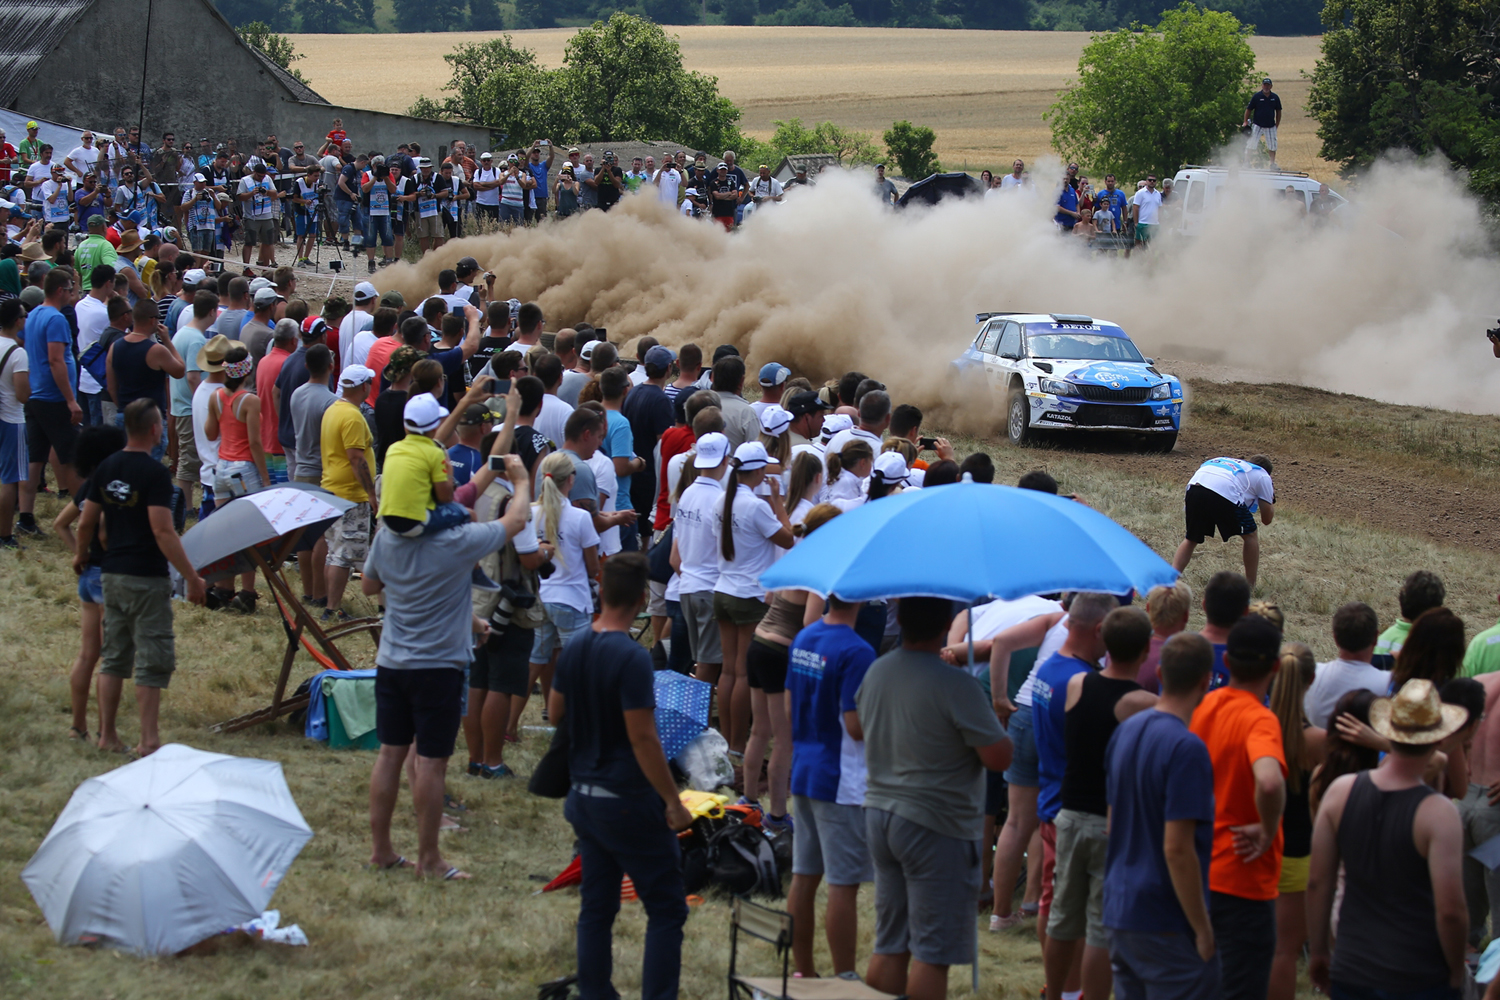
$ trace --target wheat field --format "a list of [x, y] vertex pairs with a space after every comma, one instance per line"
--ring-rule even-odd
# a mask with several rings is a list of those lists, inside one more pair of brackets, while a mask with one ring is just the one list
[[[687, 68], [718, 76], [721, 93], [744, 110], [744, 131], [757, 138], [769, 139], [777, 119], [829, 120], [877, 135], [902, 117], [936, 129], [938, 155], [949, 169], [1006, 168], [1017, 155], [1029, 161], [1051, 154], [1050, 131], [1042, 115], [1076, 73], [1078, 58], [1090, 35], [1079, 32], [973, 31], [859, 28], [674, 26]], [[442, 57], [458, 44], [494, 37], [485, 33], [292, 35], [302, 59], [294, 64], [320, 94], [333, 103], [391, 112], [403, 112], [418, 95], [437, 96], [450, 75]], [[1313, 70], [1320, 52], [1320, 37], [1252, 37], [1260, 71], [1272, 76], [1286, 108], [1279, 157], [1284, 168], [1327, 173], [1330, 167], [1319, 159], [1315, 123], [1302, 112], [1309, 87], [1302, 74]], [[558, 67], [574, 28], [513, 32], [516, 44], [533, 49], [543, 65]]]

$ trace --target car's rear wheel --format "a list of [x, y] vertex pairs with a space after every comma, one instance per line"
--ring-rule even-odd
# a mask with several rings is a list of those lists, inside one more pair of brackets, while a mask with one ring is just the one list
[[1024, 446], [1033, 442], [1036, 436], [1029, 426], [1029, 407], [1025, 393], [1014, 389], [1009, 396], [1007, 408], [1007, 437], [1013, 446]]

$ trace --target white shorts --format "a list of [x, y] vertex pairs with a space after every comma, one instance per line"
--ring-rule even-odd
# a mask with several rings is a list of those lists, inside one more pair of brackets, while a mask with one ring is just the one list
[[1254, 151], [1258, 146], [1259, 140], [1264, 139], [1267, 150], [1274, 153], [1277, 148], [1277, 126], [1263, 127], [1252, 124], [1250, 137], [1247, 146], [1247, 151]]

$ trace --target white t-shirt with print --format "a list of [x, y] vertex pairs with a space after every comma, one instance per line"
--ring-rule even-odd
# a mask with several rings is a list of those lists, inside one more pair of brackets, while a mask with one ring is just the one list
[[699, 476], [684, 491], [679, 501], [674, 524], [674, 542], [677, 546], [681, 563], [680, 593], [689, 594], [716, 590], [719, 579], [720, 562], [719, 547], [720, 514], [723, 491], [722, 484], [710, 476]]
[[552, 560], [556, 568], [550, 577], [541, 581], [540, 596], [544, 603], [563, 604], [585, 614], [591, 614], [593, 605], [584, 553], [585, 549], [599, 546], [600, 539], [594, 528], [590, 513], [565, 502], [561, 509], [558, 540], [547, 538], [545, 519], [539, 506], [534, 507], [533, 519], [539, 538], [552, 542], [558, 551]]
[[240, 195], [251, 194], [250, 198], [242, 203], [244, 207], [244, 218], [252, 220], [272, 219], [276, 214], [276, 200], [270, 195], [276, 188], [269, 175], [257, 183], [253, 175], [247, 175], [241, 179], [238, 189]]
[[721, 531], [733, 531], [735, 558], [727, 561], [720, 552], [718, 581], [714, 589], [716, 593], [723, 593], [734, 597], [763, 600], [767, 591], [759, 583], [760, 575], [775, 562], [779, 547], [770, 540], [783, 526], [768, 503], [757, 496], [751, 488], [740, 484], [736, 491], [730, 523], [723, 523], [723, 511], [728, 495], [727, 491], [717, 508]]
[[1190, 480], [1188, 486], [1200, 485], [1239, 505], [1255, 510], [1260, 500], [1274, 504], [1274, 488], [1270, 475], [1262, 468], [1247, 461], [1226, 457], [1217, 457], [1203, 463]]

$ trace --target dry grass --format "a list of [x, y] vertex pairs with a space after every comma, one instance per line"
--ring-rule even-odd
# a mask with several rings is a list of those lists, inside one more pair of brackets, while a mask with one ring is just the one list
[[[76, 590], [60, 542], [49, 538], [3, 556], [0, 643], [13, 652], [0, 665], [0, 797], [0, 923], [0, 994], [7, 997], [196, 1000], [262, 995], [269, 989], [286, 996], [347, 995], [373, 998], [531, 996], [538, 982], [571, 970], [575, 893], [535, 896], [536, 876], [553, 876], [571, 857], [571, 836], [557, 803], [530, 798], [521, 785], [481, 783], [450, 771], [450, 785], [469, 805], [469, 833], [446, 836], [448, 855], [477, 876], [468, 884], [428, 885], [408, 875], [363, 872], [368, 853], [365, 802], [370, 754], [329, 750], [281, 724], [230, 736], [208, 734], [208, 724], [262, 705], [280, 659], [283, 632], [266, 610], [248, 620], [181, 606], [177, 617], [180, 670], [164, 702], [164, 737], [211, 750], [277, 760], [316, 835], [289, 874], [273, 904], [307, 931], [313, 944], [304, 950], [266, 946], [192, 958], [141, 961], [106, 951], [58, 948], [17, 876], [78, 782], [119, 762], [66, 739], [67, 673], [77, 646]], [[1330, 611], [1345, 600], [1367, 599], [1389, 622], [1399, 579], [1417, 565], [1436, 569], [1448, 584], [1451, 606], [1476, 630], [1491, 624], [1500, 558], [1490, 552], [1442, 545], [1331, 516], [1289, 497], [1265, 535], [1260, 593], [1277, 601], [1287, 614], [1289, 636], [1309, 642], [1323, 659], [1332, 652], [1326, 628]], [[961, 454], [981, 447], [993, 454], [1001, 483], [1039, 465], [1167, 555], [1179, 539], [1182, 478], [1165, 460], [1047, 449], [1021, 451], [973, 438], [956, 441]], [[1030, 927], [982, 938], [982, 998], [1034, 998], [1043, 976]], [[694, 910], [688, 926], [682, 995], [693, 998], [721, 996], [727, 953], [727, 915], [712, 901]], [[1412, 419], [1410, 409], [1332, 396], [1308, 403], [1306, 416], [1319, 421], [1350, 407], [1352, 420], [1298, 446], [1317, 454], [1333, 454], [1355, 435], [1355, 417], [1386, 436]], [[1205, 432], [1248, 412], [1275, 387], [1219, 386], [1198, 384], [1194, 426]], [[626, 904], [618, 927], [617, 984], [626, 995], [637, 988], [644, 919], [637, 904]], [[1238, 545], [1204, 545], [1186, 575], [1197, 590], [1218, 568], [1238, 569]], [[508, 756], [526, 774], [546, 746], [535, 732]], [[873, 896], [861, 893], [862, 956], [869, 954]], [[1424, 457], [1419, 449], [1402, 450], [1375, 451], [1392, 468]], [[397, 844], [408, 852], [415, 844], [410, 814], [398, 811]], [[950, 996], [967, 997], [967, 970], [954, 970]], [[134, 732], [129, 694], [121, 714], [127, 739]], [[1476, 447], [1488, 448], [1492, 430], [1475, 427]], [[1293, 411], [1277, 434], [1298, 434]], [[39, 514], [50, 518], [56, 504], [47, 497]], [[294, 675], [298, 680], [312, 670], [304, 658]], [[1424, 411], [1428, 420], [1468, 421]], [[369, 646], [355, 645], [357, 657], [368, 662]], [[526, 722], [539, 722], [535, 701]]]
[[[686, 67], [718, 76], [721, 92], [745, 111], [743, 127], [756, 138], [769, 139], [776, 119], [830, 120], [878, 135], [895, 119], [906, 118], [936, 129], [938, 155], [950, 169], [1006, 168], [1016, 155], [1030, 161], [1051, 153], [1049, 129], [1041, 116], [1074, 74], [1087, 33], [850, 28], [683, 26], [670, 29], [679, 36]], [[483, 33], [294, 35], [295, 47], [307, 57], [297, 65], [317, 91], [334, 103], [400, 113], [419, 95], [435, 96], [450, 76], [443, 58], [457, 43], [494, 37]], [[1309, 88], [1299, 74], [1312, 70], [1320, 50], [1319, 37], [1256, 37], [1252, 39], [1261, 70], [1274, 77], [1287, 110], [1279, 140], [1281, 165], [1289, 169], [1329, 171], [1318, 157], [1314, 123], [1301, 111]], [[558, 66], [573, 28], [515, 32], [516, 43], [534, 49], [543, 65]]]

